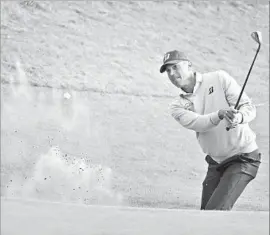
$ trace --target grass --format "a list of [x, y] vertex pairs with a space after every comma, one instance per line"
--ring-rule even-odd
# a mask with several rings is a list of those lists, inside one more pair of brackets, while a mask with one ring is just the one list
[[101, 235], [108, 234], [112, 235], [127, 234], [140, 234], [144, 235], [153, 234], [203, 234], [201, 235], [215, 234], [218, 229], [220, 235], [235, 235], [243, 233], [249, 235], [258, 234], [265, 235], [269, 234], [269, 226], [268, 222], [269, 212], [233, 212], [185, 210], [177, 210], [125, 207], [87, 206], [72, 204], [65, 204], [31, 201], [11, 200], [1, 199], [1, 211], [5, 216], [0, 218], [2, 223], [1, 230], [2, 234], [38, 234], [42, 235], [49, 234], [66, 234], [70, 235], [77, 234], [86, 234]]

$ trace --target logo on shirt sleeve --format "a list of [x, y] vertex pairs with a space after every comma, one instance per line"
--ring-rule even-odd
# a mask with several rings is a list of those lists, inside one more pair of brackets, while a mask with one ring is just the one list
[[214, 89], [212, 85], [209, 89], [209, 95], [214, 92]]
[[180, 99], [180, 104], [183, 108], [187, 110], [195, 112], [194, 111], [194, 106], [193, 102], [186, 98], [179, 96], [183, 99]]

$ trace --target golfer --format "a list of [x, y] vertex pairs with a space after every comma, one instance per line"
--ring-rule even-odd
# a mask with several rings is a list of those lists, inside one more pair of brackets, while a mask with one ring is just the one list
[[[195, 131], [197, 139], [203, 151], [206, 155], [205, 159], [208, 164], [208, 170], [202, 185], [201, 210], [231, 210], [233, 206], [248, 184], [251, 181], [255, 178], [260, 164], [261, 154], [256, 143], [256, 136], [249, 126], [249, 124], [256, 116], [256, 109], [245, 92], [243, 94], [237, 109], [233, 108], [237, 101], [241, 88], [234, 79], [229, 74], [222, 70], [206, 73], [201, 73], [193, 71], [191, 62], [183, 52], [175, 50], [166, 53], [163, 60], [163, 64], [160, 69], [161, 73], [166, 72], [172, 84], [179, 88], [180, 94], [170, 107], [172, 117], [184, 127], [191, 130]], [[229, 127], [229, 132], [225, 129]]]

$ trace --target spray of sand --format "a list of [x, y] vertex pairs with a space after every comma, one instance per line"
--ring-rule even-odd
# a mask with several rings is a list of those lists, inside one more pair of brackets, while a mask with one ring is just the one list
[[[12, 142], [15, 154], [11, 154], [7, 145], [6, 141], [3, 147], [5, 148], [5, 156], [1, 156], [2, 161], [1, 168], [3, 170], [1, 174], [7, 179], [8, 183], [1, 181], [1, 185], [2, 189], [1, 196], [29, 198], [35, 199], [66, 202], [71, 202], [88, 204], [119, 205], [122, 201], [121, 195], [114, 192], [112, 188], [112, 169], [106, 166], [97, 163], [93, 164], [87, 159], [71, 156], [61, 151], [57, 143], [48, 147], [46, 154], [36, 153], [33, 157], [28, 156], [26, 152], [22, 151], [22, 157], [16, 153], [16, 142]], [[15, 86], [11, 80], [9, 93], [4, 101], [3, 117], [6, 129], [0, 130], [4, 133], [14, 129], [20, 129], [20, 125], [29, 126], [35, 131], [35, 126], [40, 126], [39, 122], [46, 120], [46, 123], [50, 123], [56, 126], [61, 132], [72, 135], [72, 131], [76, 130], [76, 125], [82, 120], [87, 120], [87, 110], [84, 104], [77, 100], [75, 92], [69, 91], [56, 91], [52, 88], [51, 96], [37, 96], [36, 88], [29, 84], [23, 68], [18, 59], [16, 65], [17, 74]], [[23, 149], [28, 149], [32, 146], [28, 139], [23, 139], [20, 135], [19, 139]], [[27, 112], [29, 106], [36, 106], [35, 113]], [[20, 118], [22, 111], [27, 119], [23, 124]]]
[[51, 148], [48, 152], [40, 157], [33, 169], [32, 176], [27, 178], [23, 183], [19, 185], [14, 182], [10, 183], [5, 196], [10, 197], [21, 197], [27, 199], [31, 198], [35, 199], [55, 201], [66, 202], [70, 202], [88, 204], [113, 205], [119, 205], [122, 201], [121, 195], [114, 192], [111, 187], [112, 172], [111, 168], [96, 164], [92, 164], [88, 161], [82, 158], [80, 159], [70, 156], [61, 152], [62, 151], [56, 146]]

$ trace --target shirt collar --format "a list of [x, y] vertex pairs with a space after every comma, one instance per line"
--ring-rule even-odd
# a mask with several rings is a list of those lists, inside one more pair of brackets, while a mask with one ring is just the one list
[[185, 96], [192, 95], [196, 92], [200, 85], [203, 80], [203, 77], [201, 73], [195, 72], [196, 83], [194, 89], [193, 93], [188, 93], [184, 91], [180, 88], [180, 96]]

